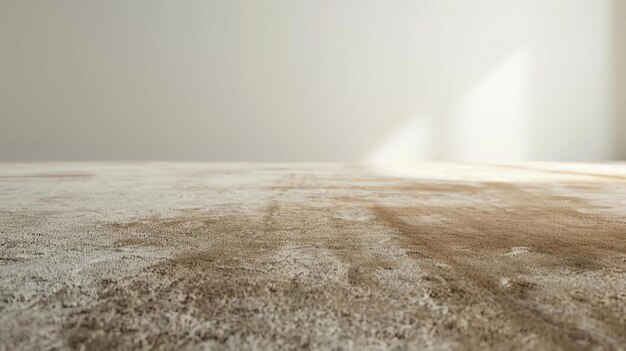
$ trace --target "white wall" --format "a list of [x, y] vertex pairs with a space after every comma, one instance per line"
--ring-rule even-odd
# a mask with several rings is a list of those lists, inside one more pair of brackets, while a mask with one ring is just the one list
[[626, 160], [626, 1], [616, 0], [613, 11], [613, 42], [614, 46], [613, 65], [613, 93], [614, 109], [613, 114], [615, 127], [614, 129], [615, 153], [616, 158], [620, 160]]
[[620, 136], [626, 132], [621, 86], [626, 85], [618, 48], [623, 39], [625, 12], [622, 0], [460, 0], [406, 1], [322, 0], [309, 1], [281, 0], [163, 1], [146, 0], [72, 1], [0, 0], [0, 160], [147, 159], [261, 161], [458, 160], [462, 161], [569, 160], [604, 160], [626, 156]]

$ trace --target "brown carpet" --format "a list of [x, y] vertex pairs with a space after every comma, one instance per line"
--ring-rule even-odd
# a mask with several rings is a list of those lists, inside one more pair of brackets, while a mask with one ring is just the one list
[[626, 164], [524, 164], [491, 166], [435, 164], [380, 168], [335, 164], [73, 163], [0, 164], [0, 350], [30, 349], [259, 349], [468, 349], [623, 350], [626, 346]]

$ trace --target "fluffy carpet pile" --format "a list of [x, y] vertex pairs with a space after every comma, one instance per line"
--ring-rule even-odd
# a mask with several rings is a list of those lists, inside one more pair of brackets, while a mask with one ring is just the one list
[[380, 168], [342, 164], [324, 164], [54, 163], [50, 164], [0, 164], [0, 349], [165, 349], [470, 349], [623, 350], [626, 345], [626, 165], [523, 164], [490, 166], [435, 164]]

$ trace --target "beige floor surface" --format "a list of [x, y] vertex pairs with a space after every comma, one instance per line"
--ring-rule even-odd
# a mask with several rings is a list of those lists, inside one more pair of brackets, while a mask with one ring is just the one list
[[233, 349], [435, 349], [624, 350], [626, 346], [626, 165], [533, 163], [504, 165], [417, 164], [382, 167], [341, 164], [92, 163], [43, 163], [35, 164], [0, 164], [0, 349]]

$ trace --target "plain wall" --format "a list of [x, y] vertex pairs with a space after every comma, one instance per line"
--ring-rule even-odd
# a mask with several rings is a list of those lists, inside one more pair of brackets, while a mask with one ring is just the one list
[[222, 1], [88, 0], [43, 1], [37, 0], [0, 0], [0, 160], [110, 160], [114, 159], [240, 161], [404, 161], [420, 160], [493, 161], [544, 160], [590, 161], [626, 158], [626, 139], [624, 51], [626, 7], [622, 0], [483, 0], [383, 1], [343, 0], [226, 0]]
[[613, 12], [614, 16], [614, 28], [613, 32], [614, 44], [614, 77], [613, 81], [614, 97], [614, 125], [615, 155], [618, 160], [626, 160], [626, 1], [615, 0], [615, 7]]

